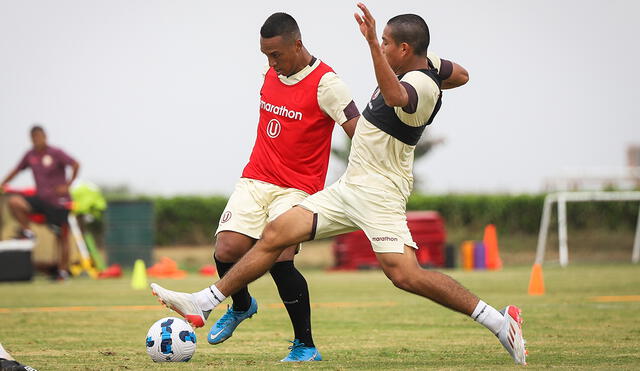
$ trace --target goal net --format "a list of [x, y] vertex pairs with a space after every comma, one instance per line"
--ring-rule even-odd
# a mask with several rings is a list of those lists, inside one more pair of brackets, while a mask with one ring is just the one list
[[[568, 254], [567, 229], [567, 220], [566, 205], [570, 202], [579, 202], [618, 201], [622, 202], [627, 201], [640, 201], [640, 192], [562, 192], [549, 194], [545, 197], [538, 239], [535, 264], [542, 264], [544, 260], [545, 250], [550, 221], [553, 203], [557, 203], [557, 210], [559, 250], [559, 262], [562, 267], [567, 267], [569, 260]], [[640, 262], [640, 207], [639, 209], [631, 260], [634, 264]]]

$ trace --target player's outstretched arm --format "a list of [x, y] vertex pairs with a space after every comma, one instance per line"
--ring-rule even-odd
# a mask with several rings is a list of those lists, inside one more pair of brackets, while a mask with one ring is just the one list
[[459, 87], [467, 83], [469, 79], [469, 75], [466, 69], [460, 65], [454, 62], [451, 62], [452, 66], [452, 71], [450, 76], [446, 79], [442, 81], [441, 89], [451, 89]]
[[2, 181], [0, 184], [0, 188], [4, 188], [21, 170], [17, 167], [11, 171]]
[[363, 3], [356, 4], [363, 14], [354, 13], [355, 18], [363, 35], [369, 46], [374, 66], [374, 69], [379, 88], [386, 105], [394, 107], [403, 107], [407, 105], [409, 101], [408, 93], [403, 85], [399, 81], [396, 75], [383, 55], [381, 47], [378, 41], [375, 26], [375, 20], [367, 8]]

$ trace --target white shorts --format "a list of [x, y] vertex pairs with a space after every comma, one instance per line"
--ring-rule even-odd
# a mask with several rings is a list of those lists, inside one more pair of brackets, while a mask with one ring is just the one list
[[372, 245], [373, 250], [377, 253], [403, 253], [405, 245], [418, 249], [413, 240], [406, 222], [406, 202], [402, 196], [394, 193], [366, 187], [349, 185], [340, 180], [334, 184], [302, 201], [300, 205], [317, 215], [314, 239], [324, 238], [361, 229], [365, 232]]
[[285, 188], [265, 182], [246, 178], [241, 178], [237, 183], [221, 217], [215, 235], [223, 231], [231, 231], [240, 233], [255, 239], [259, 239], [266, 224], [298, 204], [308, 196], [306, 192], [293, 188]]

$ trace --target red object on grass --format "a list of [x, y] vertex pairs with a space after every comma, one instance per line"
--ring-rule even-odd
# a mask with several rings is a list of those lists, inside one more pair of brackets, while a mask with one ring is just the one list
[[[443, 219], [434, 211], [415, 211], [407, 213], [407, 223], [413, 239], [418, 246], [416, 256], [419, 264], [425, 266], [443, 267], [445, 263], [444, 251], [446, 240], [446, 231]], [[369, 241], [364, 232], [361, 230], [337, 236], [332, 246], [336, 263], [332, 270], [349, 270], [378, 268], [379, 264]]]
[[100, 273], [98, 277], [101, 278], [118, 278], [122, 276], [122, 269], [120, 265], [121, 264], [113, 264], [101, 272]]
[[217, 270], [215, 266], [210, 264], [202, 267], [199, 271], [200, 274], [204, 276], [215, 276], [217, 272]]
[[159, 262], [148, 268], [147, 269], [147, 274], [149, 277], [164, 278], [174, 278], [179, 279], [183, 278], [187, 275], [186, 271], [179, 269], [177, 263], [173, 260], [167, 257], [162, 257]]

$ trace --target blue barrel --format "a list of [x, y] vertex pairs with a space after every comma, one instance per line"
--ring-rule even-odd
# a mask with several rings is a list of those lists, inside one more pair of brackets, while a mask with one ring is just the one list
[[152, 262], [152, 250], [154, 246], [155, 238], [155, 227], [153, 203], [149, 201], [110, 201], [105, 214], [105, 247], [109, 264], [113, 264], [117, 263], [127, 267], [132, 266], [137, 259], [143, 259], [148, 267]]

